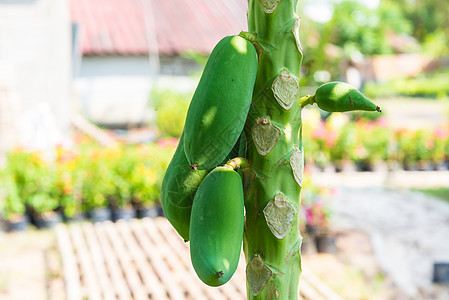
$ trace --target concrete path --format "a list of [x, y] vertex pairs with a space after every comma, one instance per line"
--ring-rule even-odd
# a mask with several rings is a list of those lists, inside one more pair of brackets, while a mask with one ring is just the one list
[[337, 194], [332, 200], [331, 204], [333, 211], [332, 220], [340, 225], [363, 230], [370, 234], [377, 259], [381, 267], [389, 274], [396, 284], [400, 288], [412, 299], [449, 299], [449, 285], [443, 286], [432, 284], [433, 262], [449, 262], [449, 204], [421, 193], [408, 190], [390, 189], [380, 186], [350, 188], [347, 184], [337, 188]]

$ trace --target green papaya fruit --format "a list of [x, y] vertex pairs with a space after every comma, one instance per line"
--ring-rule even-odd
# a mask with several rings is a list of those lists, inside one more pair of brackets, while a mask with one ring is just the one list
[[371, 111], [377, 111], [381, 112], [380, 108], [370, 100], [363, 95], [360, 91], [348, 84], [343, 82], [331, 82], [322, 85], [317, 89], [315, 94], [314, 99], [318, 107], [328, 112], [342, 112], [358, 110]]
[[233, 275], [237, 267], [240, 255], [243, 237], [244, 221], [244, 205], [242, 181], [239, 174], [230, 168], [224, 167], [217, 167], [206, 176], [200, 185], [195, 196], [192, 208], [190, 226], [190, 246], [191, 260], [194, 268], [199, 278], [205, 283], [210, 286], [219, 286], [227, 282]]
[[251, 103], [252, 96], [257, 70], [258, 57], [255, 48], [249, 41], [239, 36], [227, 36], [218, 43], [213, 50], [207, 62], [199, 83], [194, 94], [186, 116], [184, 141], [185, 153], [191, 167], [205, 170], [212, 169], [224, 160], [235, 144], [243, 129]]
[[185, 241], [189, 241], [190, 214], [195, 193], [204, 177], [207, 175], [208, 171], [204, 170], [193, 170], [191, 169], [184, 153], [183, 134], [173, 157], [167, 169], [162, 182], [161, 191], [161, 203], [165, 216], [180, 235]]

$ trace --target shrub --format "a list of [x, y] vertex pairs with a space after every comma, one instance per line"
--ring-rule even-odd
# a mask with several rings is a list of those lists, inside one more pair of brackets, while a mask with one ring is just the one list
[[182, 133], [189, 104], [191, 97], [191, 95], [177, 93], [167, 90], [157, 90], [151, 94], [157, 114], [157, 124], [161, 137], [174, 137], [179, 138]]

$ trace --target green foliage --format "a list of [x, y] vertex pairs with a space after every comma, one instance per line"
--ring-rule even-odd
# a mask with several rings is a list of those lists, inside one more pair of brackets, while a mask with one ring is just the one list
[[157, 125], [162, 137], [175, 137], [179, 138], [181, 136], [186, 117], [191, 95], [178, 93], [168, 90], [154, 90], [151, 96], [152, 101], [157, 113]]
[[402, 78], [396, 79], [383, 83], [377, 83], [371, 82], [366, 84], [364, 88], [364, 92], [367, 96], [372, 98], [387, 97], [399, 95], [408, 96], [417, 96], [437, 98], [445, 98], [449, 97], [449, 72], [438, 72], [428, 75], [422, 75], [415, 78]]
[[446, 0], [385, 0], [381, 3], [396, 2], [402, 9], [406, 17], [414, 24], [413, 29], [413, 36], [421, 42], [424, 42], [424, 49], [431, 49], [430, 45], [436, 45], [434, 42], [441, 46], [432, 49], [432, 54], [440, 56], [449, 54], [449, 50], [447, 46], [449, 43], [449, 19], [447, 16], [449, 9], [449, 2]]
[[389, 156], [389, 148], [390, 141], [392, 137], [389, 129], [385, 127], [379, 126], [372, 122], [367, 122], [362, 120], [356, 123], [357, 135], [357, 146], [352, 158], [355, 162], [361, 162], [369, 165], [373, 165], [381, 161], [386, 161]]
[[[8, 162], [5, 172], [9, 175], [7, 193], [6, 197], [8, 206], [12, 213], [23, 213], [23, 205], [27, 206], [36, 213], [42, 213], [52, 211], [58, 207], [58, 201], [54, 199], [56, 176], [53, 169], [43, 159], [41, 153], [37, 152], [31, 153], [18, 150], [10, 153], [7, 158]], [[19, 201], [19, 203], [12, 203], [12, 201]]]
[[18, 187], [11, 173], [7, 172], [2, 172], [0, 175], [0, 185], [2, 188], [2, 193], [4, 193], [4, 197], [1, 207], [0, 212], [1, 210], [3, 216], [7, 221], [13, 218], [17, 215], [24, 215], [26, 210], [24, 201], [20, 198], [19, 191]]
[[43, 192], [41, 193], [33, 194], [28, 200], [28, 205], [32, 208], [35, 213], [39, 214], [43, 214], [49, 212], [51, 212], [57, 208], [59, 204], [59, 200], [56, 198], [51, 197], [48, 193]]
[[330, 157], [333, 162], [343, 161], [351, 158], [351, 154], [355, 152], [356, 147], [357, 143], [356, 134], [356, 128], [354, 124], [350, 122], [341, 127], [337, 136], [335, 144], [330, 150]]
[[445, 187], [437, 187], [435, 188], [417, 189], [416, 190], [424, 193], [434, 197], [439, 198], [449, 203], [449, 188]]
[[[394, 53], [388, 42], [388, 34], [393, 32], [399, 34], [407, 34], [411, 33], [412, 25], [403, 15], [400, 6], [393, 2], [387, 2], [376, 9], [370, 9], [357, 1], [348, 0], [334, 4], [334, 13], [331, 21], [326, 25], [333, 29], [330, 42], [341, 47], [346, 50], [357, 51], [366, 55]], [[350, 55], [353, 53], [346, 53]]]
[[[382, 1], [381, 5], [374, 9], [369, 8], [359, 1], [349, 0], [333, 1], [333, 14], [331, 20], [325, 24], [316, 23], [301, 14], [303, 20], [300, 32], [301, 40], [305, 41], [303, 45], [305, 54], [303, 62], [304, 75], [301, 84], [314, 85], [322, 83], [315, 80], [314, 75], [317, 71], [325, 70], [331, 73], [331, 78], [325, 81], [339, 80], [342, 76], [341, 72], [342, 62], [359, 57], [370, 55], [391, 54], [395, 52], [388, 39], [392, 34], [399, 35], [412, 35], [414, 26], [412, 21], [406, 17], [403, 6], [395, 1]], [[417, 51], [414, 49], [401, 49], [401, 51]]]

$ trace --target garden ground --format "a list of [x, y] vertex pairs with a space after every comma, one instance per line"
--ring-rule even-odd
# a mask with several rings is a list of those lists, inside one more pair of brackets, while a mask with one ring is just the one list
[[[449, 287], [432, 284], [432, 262], [437, 261], [449, 261], [449, 244], [442, 243], [449, 234], [449, 204], [422, 193], [402, 188], [386, 187], [371, 178], [378, 173], [351, 173], [347, 174], [343, 173], [313, 173], [312, 177], [320, 184], [320, 180], [338, 185], [336, 194], [332, 200], [333, 211], [331, 229], [336, 241], [338, 252], [331, 254], [319, 254], [305, 250], [302, 263], [344, 299], [449, 299]], [[62, 271], [56, 247], [55, 237], [52, 231], [32, 231], [10, 234], [0, 233], [0, 299], [60, 299], [63, 291]], [[422, 172], [421, 178], [428, 176], [448, 176], [447, 172]], [[420, 178], [411, 176], [406, 181], [408, 171], [403, 173], [402, 178], [411, 185]]]

